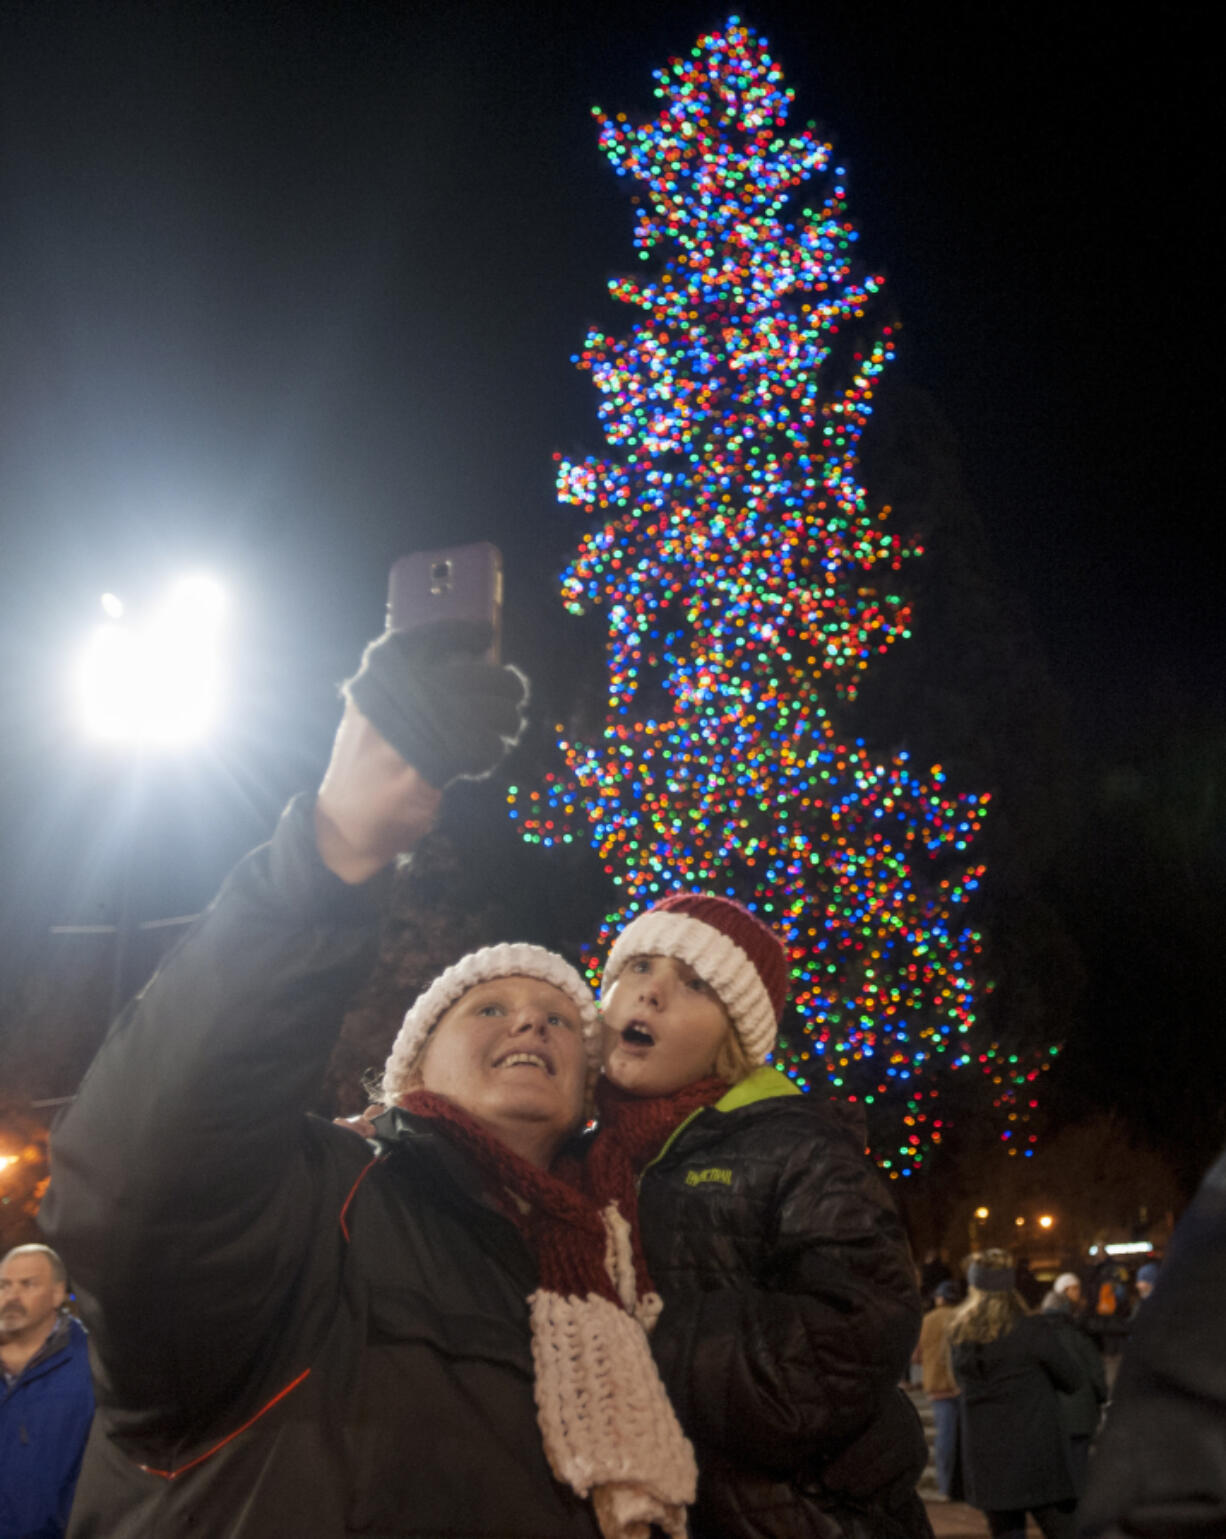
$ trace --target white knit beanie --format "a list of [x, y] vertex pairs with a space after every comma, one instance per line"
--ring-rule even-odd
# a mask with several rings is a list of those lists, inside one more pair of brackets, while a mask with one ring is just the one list
[[600, 1068], [600, 1037], [594, 995], [580, 974], [560, 955], [530, 943], [511, 943], [482, 948], [461, 958], [431, 983], [408, 1010], [388, 1057], [383, 1074], [382, 1099], [390, 1106], [413, 1087], [414, 1074], [432, 1032], [447, 1009], [473, 986], [501, 977], [522, 976], [539, 979], [561, 990], [578, 1008], [590, 1076]]

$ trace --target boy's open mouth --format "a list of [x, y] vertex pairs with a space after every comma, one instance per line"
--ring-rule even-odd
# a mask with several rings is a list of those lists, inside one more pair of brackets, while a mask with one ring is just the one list
[[640, 1022], [631, 1022], [623, 1030], [621, 1034], [624, 1042], [632, 1046], [649, 1047], [654, 1045], [654, 1037], [648, 1029]]

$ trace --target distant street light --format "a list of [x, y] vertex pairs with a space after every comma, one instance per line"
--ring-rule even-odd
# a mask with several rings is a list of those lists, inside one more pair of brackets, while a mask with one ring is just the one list
[[1026, 1219], [1022, 1216], [1018, 1216], [1015, 1220], [1015, 1225], [1019, 1227], [1025, 1226]]
[[989, 1216], [989, 1208], [982, 1206], [975, 1209], [975, 1218], [981, 1221], [986, 1220]]
[[1038, 1222], [1043, 1229], [1049, 1229], [1053, 1226], [1054, 1220], [1053, 1216], [1045, 1214], [1039, 1217]]
[[142, 745], [173, 747], [200, 739], [215, 720], [220, 701], [220, 634], [224, 600], [220, 587], [207, 577], [190, 577], [175, 584], [162, 607], [142, 626], [127, 623], [123, 603], [110, 592], [100, 599], [109, 621], [96, 629], [79, 665], [78, 687], [84, 725], [93, 737]]

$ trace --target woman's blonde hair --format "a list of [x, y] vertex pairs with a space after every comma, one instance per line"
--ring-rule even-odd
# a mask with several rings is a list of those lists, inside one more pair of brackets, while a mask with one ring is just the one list
[[[1020, 1294], [1013, 1288], [984, 1290], [972, 1285], [969, 1289], [967, 1299], [958, 1309], [949, 1325], [948, 1339], [951, 1343], [968, 1342], [984, 1344], [992, 1342], [1008, 1334], [1021, 1318], [1029, 1314], [1029, 1309]], [[1013, 1257], [1000, 1249], [990, 1249], [970, 1257], [970, 1261], [990, 1271], [1012, 1271]]]

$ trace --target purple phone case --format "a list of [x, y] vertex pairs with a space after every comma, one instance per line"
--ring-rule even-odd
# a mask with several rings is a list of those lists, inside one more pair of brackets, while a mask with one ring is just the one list
[[500, 654], [502, 592], [502, 562], [499, 550], [488, 541], [415, 553], [397, 559], [389, 574], [387, 625], [388, 630], [408, 630], [435, 620], [456, 619], [490, 622], [495, 634], [490, 656], [496, 661]]

